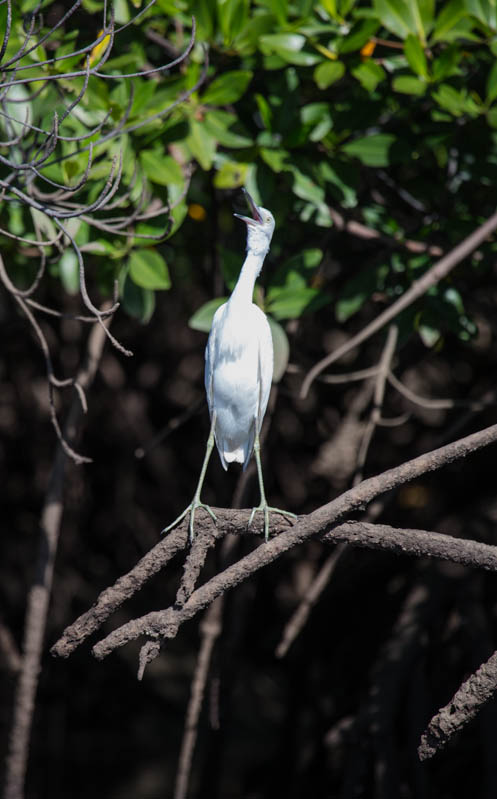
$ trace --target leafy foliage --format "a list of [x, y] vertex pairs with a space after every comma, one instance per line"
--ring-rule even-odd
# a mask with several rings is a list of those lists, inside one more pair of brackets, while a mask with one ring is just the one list
[[[198, 259], [197, 238], [208, 239], [211, 191], [218, 191], [219, 217], [233, 280], [241, 262], [243, 233], [229, 221], [230, 193], [245, 184], [257, 200], [272, 209], [278, 226], [259, 301], [274, 318], [285, 322], [329, 304], [343, 323], [381, 291], [395, 298], [432, 262], [416, 263], [402, 245], [405, 240], [436, 241], [446, 250], [493, 208], [493, 184], [497, 150], [496, 15], [492, 4], [453, 0], [436, 5], [432, 0], [324, 0], [320, 2], [273, 0], [206, 0], [159, 0], [141, 16], [140, 25], [128, 29], [103, 69], [107, 75], [134, 72], [162, 61], [161, 40], [167, 40], [170, 51], [181, 52], [195, 16], [199, 29], [191, 61], [178, 72], [158, 72], [109, 85], [103, 78], [92, 76], [82, 106], [86, 125], [98, 125], [107, 113], [116, 122], [132, 107], [121, 138], [94, 135], [95, 156], [83, 199], [92, 200], [105, 185], [107, 161], [121, 149], [124, 155], [123, 183], [135, 200], [146, 191], [150, 207], [159, 202], [171, 204], [169, 230], [164, 219], [137, 220], [134, 238], [122, 239], [101, 229], [96, 237], [82, 218], [75, 229], [76, 240], [86, 249], [98, 287], [108, 293], [115, 278], [119, 280], [124, 308], [146, 322], [153, 310], [153, 292], [170, 289], [171, 283], [191, 278], [193, 264]], [[335, 284], [329, 286], [330, 252], [323, 246], [333, 225], [330, 207], [391, 239], [395, 257], [375, 252], [370, 266], [343, 262]], [[23, 85], [12, 88], [3, 106], [18, 122], [0, 121], [5, 131], [20, 126], [23, 112], [44, 127], [61, 100], [51, 83], [32, 101], [23, 100]], [[43, 43], [29, 55], [33, 66], [25, 75], [67, 71], [77, 58], [42, 65], [46, 58], [68, 52], [89, 33], [67, 28], [56, 42]], [[88, 154], [63, 141], [60, 154], [43, 173], [53, 181], [74, 184], [86, 167]], [[447, 282], [435, 289], [439, 327], [467, 339], [473, 330], [463, 309], [446, 303]], [[53, 254], [51, 271], [69, 293], [78, 290], [71, 257]], [[12, 205], [4, 210], [3, 227], [25, 236], [33, 223], [26, 210]], [[29, 262], [8, 239], [2, 242], [19, 285], [28, 282]], [[137, 6], [123, 0], [116, 8], [120, 23], [128, 21]], [[199, 81], [207, 51], [209, 55], [208, 79], [181, 102], [176, 102]], [[68, 101], [80, 90], [82, 78], [64, 81]], [[76, 116], [67, 119], [70, 134], [81, 135], [82, 124]], [[22, 40], [24, 23], [18, 15], [12, 45]], [[137, 234], [154, 235], [168, 244], [140, 240]], [[86, 8], [93, 12], [104, 5], [97, 0], [86, 0]], [[322, 255], [309, 266], [305, 253], [319, 251]], [[104, 56], [103, 42], [92, 53], [93, 62]], [[189, 191], [187, 186], [191, 170], [196, 170]], [[422, 329], [413, 319], [412, 331]]]

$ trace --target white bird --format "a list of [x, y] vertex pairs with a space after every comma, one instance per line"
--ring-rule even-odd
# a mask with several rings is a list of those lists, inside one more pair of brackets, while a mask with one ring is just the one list
[[205, 385], [211, 421], [211, 427], [200, 477], [193, 500], [178, 518], [162, 532], [168, 532], [190, 512], [189, 527], [190, 541], [193, 541], [195, 512], [200, 507], [204, 508], [216, 522], [216, 516], [209, 506], [201, 502], [200, 496], [210, 456], [215, 442], [224, 468], [233, 462], [241, 463], [245, 471], [253, 452], [256, 460], [261, 498], [260, 504], [252, 510], [249, 526], [257, 512], [263, 512], [265, 540], [269, 538], [269, 512], [295, 518], [295, 515], [268, 505], [265, 494], [261, 464], [259, 435], [270, 394], [273, 370], [273, 347], [270, 327], [264, 312], [253, 303], [254, 286], [269, 248], [275, 225], [272, 212], [255, 204], [248, 192], [244, 189], [252, 214], [252, 218], [234, 214], [247, 224], [247, 254], [235, 287], [228, 301], [219, 307], [214, 316], [205, 354]]

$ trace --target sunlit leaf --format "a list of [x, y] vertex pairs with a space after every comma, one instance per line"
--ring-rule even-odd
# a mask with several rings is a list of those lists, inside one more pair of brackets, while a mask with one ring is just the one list
[[216, 188], [224, 189], [237, 188], [244, 185], [248, 168], [248, 164], [234, 161], [227, 161], [222, 164], [220, 168], [216, 173], [214, 179], [214, 184]]
[[350, 156], [357, 157], [365, 166], [380, 167], [387, 166], [390, 162], [389, 154], [392, 146], [396, 141], [396, 137], [392, 134], [374, 134], [369, 136], [358, 138], [344, 145], [341, 149]]
[[285, 331], [281, 325], [274, 319], [270, 316], [267, 317], [271, 331], [273, 346], [274, 359], [273, 364], [273, 382], [278, 383], [282, 378], [285, 373], [288, 364], [290, 349], [288, 339]]
[[226, 105], [231, 104], [240, 99], [247, 89], [253, 75], [252, 71], [246, 70], [235, 70], [224, 73], [212, 81], [202, 96], [202, 101], [204, 104], [217, 105]]
[[339, 61], [325, 61], [317, 66], [314, 71], [314, 80], [319, 89], [323, 90], [327, 88], [335, 82], [342, 78], [345, 72], [345, 67], [343, 63]]
[[218, 297], [211, 300], [206, 303], [192, 315], [188, 322], [189, 327], [195, 330], [203, 332], [209, 332], [211, 328], [214, 315], [217, 310], [228, 299], [225, 297]]
[[423, 79], [428, 79], [428, 71], [426, 55], [419, 39], [411, 33], [406, 39], [404, 43], [404, 51], [408, 62], [412, 70]]
[[164, 259], [156, 250], [150, 248], [133, 250], [129, 259], [129, 272], [130, 276], [135, 283], [143, 288], [155, 290], [160, 290], [169, 289], [171, 285], [170, 279], [166, 263]]
[[71, 295], [76, 295], [79, 291], [80, 286], [79, 263], [76, 253], [71, 249], [67, 249], [63, 254], [59, 262], [59, 272], [61, 280], [65, 290]]

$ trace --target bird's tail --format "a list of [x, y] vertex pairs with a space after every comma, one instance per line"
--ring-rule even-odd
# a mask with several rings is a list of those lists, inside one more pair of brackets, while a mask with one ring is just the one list
[[231, 451], [224, 451], [223, 454], [224, 459], [227, 464], [234, 462], [243, 464], [245, 460], [245, 453], [244, 449], [240, 447]]

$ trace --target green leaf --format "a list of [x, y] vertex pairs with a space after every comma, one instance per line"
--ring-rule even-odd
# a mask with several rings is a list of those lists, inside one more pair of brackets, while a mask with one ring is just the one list
[[434, 326], [430, 324], [424, 323], [420, 323], [417, 328], [420, 336], [425, 346], [430, 349], [434, 347], [441, 338], [441, 333], [439, 329]]
[[304, 250], [285, 261], [283, 268], [288, 271], [293, 270], [299, 271], [316, 268], [321, 262], [323, 255], [323, 251], [318, 248], [310, 248]]
[[288, 11], [288, 5], [287, 0], [265, 0], [264, 5], [266, 8], [270, 9], [277, 19], [279, 26], [284, 27], [286, 26], [286, 23]]
[[417, 37], [411, 34], [406, 39], [404, 45], [404, 50], [408, 63], [413, 71], [422, 78], [427, 80], [429, 76], [426, 57], [423, 47]]
[[299, 113], [302, 123], [307, 129], [305, 133], [306, 138], [311, 141], [321, 141], [333, 127], [333, 121], [331, 116], [329, 103], [319, 102], [307, 104], [301, 108]]
[[434, 0], [374, 0], [374, 8], [384, 27], [393, 33], [401, 39], [406, 39], [409, 34], [417, 36], [424, 43], [433, 23]]
[[442, 84], [437, 91], [433, 92], [433, 97], [440, 106], [451, 113], [454, 117], [459, 117], [465, 114], [474, 117], [478, 116], [484, 109], [476, 103], [474, 99], [469, 96], [465, 88], [458, 90], [448, 84]]
[[375, 291], [380, 291], [384, 289], [385, 281], [389, 268], [387, 264], [383, 264], [375, 268], [367, 267], [349, 280], [342, 289], [340, 296], [336, 304], [335, 311], [336, 317], [338, 322], [343, 323], [356, 313]]
[[248, 0], [217, 0], [217, 18], [220, 26], [223, 33], [225, 45], [229, 45], [245, 26], [248, 19], [249, 5]]
[[466, 11], [485, 25], [493, 30], [497, 28], [496, 9], [495, 0], [465, 0]]
[[297, 197], [317, 205], [321, 204], [324, 200], [325, 195], [324, 190], [309, 177], [295, 167], [290, 167], [294, 177], [293, 190]]
[[215, 175], [214, 180], [214, 187], [222, 189], [238, 188], [245, 184], [247, 172], [249, 164], [232, 161], [225, 161]]
[[383, 68], [375, 62], [370, 59], [361, 63], [351, 71], [353, 76], [357, 79], [363, 88], [370, 93], [374, 91], [379, 83], [385, 79], [386, 74]]
[[255, 94], [255, 98], [261, 118], [266, 129], [271, 131], [272, 127], [272, 112], [271, 107], [266, 98], [260, 93]]
[[341, 149], [350, 156], [357, 157], [365, 166], [380, 167], [388, 166], [390, 162], [389, 153], [391, 147], [396, 141], [396, 137], [392, 134], [374, 134], [369, 136], [356, 139], [344, 145]]
[[212, 166], [216, 150], [216, 141], [214, 137], [208, 133], [206, 126], [196, 120], [190, 119], [190, 133], [186, 140], [186, 143], [192, 154], [196, 159], [202, 168], [206, 171], [210, 170]]
[[154, 290], [165, 290], [170, 288], [171, 284], [166, 262], [163, 258], [155, 249], [137, 249], [132, 251], [129, 260], [129, 272], [130, 276], [135, 283], [143, 288]]
[[345, 65], [340, 61], [330, 61], [328, 60], [318, 65], [315, 69], [313, 74], [314, 80], [319, 89], [323, 90], [327, 88], [335, 82], [342, 78], [345, 72]]
[[267, 34], [260, 37], [259, 45], [263, 53], [267, 55], [274, 53], [288, 63], [304, 66], [311, 66], [321, 61], [321, 56], [310, 52], [303, 52], [302, 49], [306, 43], [306, 39], [302, 34], [294, 33], [279, 33], [277, 34]]
[[206, 303], [192, 315], [188, 322], [189, 327], [200, 332], [209, 332], [211, 328], [214, 315], [218, 308], [227, 301], [227, 297], [219, 297], [209, 301]]
[[455, 30], [457, 35], [457, 27], [466, 15], [464, 0], [450, 0], [438, 15], [435, 22], [434, 30], [432, 36], [432, 43], [440, 41], [452, 41]]
[[67, 249], [63, 254], [59, 262], [59, 274], [63, 285], [68, 294], [73, 295], [78, 294], [80, 286], [79, 269], [79, 263], [75, 252], [71, 249]]
[[176, 184], [183, 185], [184, 181], [180, 165], [171, 156], [165, 155], [161, 152], [157, 150], [146, 150], [139, 153], [140, 162], [145, 173], [148, 179], [159, 185], [168, 186], [174, 183]]
[[362, 20], [355, 24], [347, 35], [342, 38], [338, 43], [338, 51], [342, 54], [358, 51], [366, 44], [379, 28], [378, 20], [375, 18]]
[[438, 57], [433, 60], [432, 65], [432, 79], [436, 82], [452, 76], [460, 74], [460, 70], [458, 64], [463, 56], [463, 51], [455, 44], [451, 44], [442, 51]]
[[274, 319], [270, 316], [267, 317], [271, 331], [273, 346], [274, 357], [273, 366], [273, 382], [278, 383], [282, 378], [286, 370], [288, 364], [290, 348], [286, 333], [282, 326]]
[[279, 173], [283, 170], [288, 168], [288, 164], [286, 162], [289, 157], [289, 154], [287, 150], [271, 149], [262, 147], [259, 152], [261, 157], [273, 172]]
[[32, 104], [30, 100], [31, 96], [26, 86], [22, 84], [15, 84], [5, 92], [3, 100], [3, 111], [11, 118], [8, 120], [4, 117], [0, 117], [0, 128], [8, 134], [7, 138], [11, 138], [13, 132], [17, 137], [24, 129], [24, 122], [31, 123], [33, 118], [33, 113]]
[[396, 76], [391, 84], [394, 91], [404, 94], [420, 96], [426, 92], [427, 84], [419, 79], [412, 76]]
[[322, 177], [330, 186], [331, 193], [340, 203], [344, 208], [351, 208], [357, 206], [357, 195], [356, 188], [358, 181], [358, 171], [355, 165], [348, 162], [333, 161], [333, 162], [327, 160], [320, 163], [319, 170]]
[[120, 293], [123, 307], [130, 315], [138, 319], [144, 324], [148, 323], [155, 309], [155, 295], [153, 291], [140, 287], [130, 279], [127, 269], [120, 281], [121, 289]]
[[464, 314], [465, 310], [463, 301], [460, 293], [454, 287], [450, 286], [443, 293], [443, 299], [448, 303], [454, 307], [458, 314]]
[[231, 113], [217, 109], [208, 111], [205, 115], [203, 121], [203, 126], [206, 132], [221, 145], [234, 149], [250, 147], [253, 143], [251, 138], [234, 132], [228, 129], [236, 122], [236, 116]]
[[226, 72], [214, 79], [203, 94], [201, 99], [203, 104], [218, 105], [226, 105], [231, 104], [240, 99], [245, 92], [253, 76], [253, 72], [248, 70], [235, 70]]
[[493, 65], [488, 75], [486, 85], [486, 100], [487, 104], [491, 104], [495, 100], [497, 96], [497, 60]]
[[286, 51], [292, 51], [297, 52], [301, 50], [305, 44], [306, 39], [302, 34], [294, 33], [279, 33], [277, 34], [268, 34], [260, 37], [260, 43], [265, 50], [271, 51], [275, 51], [279, 49], [283, 49]]
[[329, 296], [325, 295], [318, 289], [310, 287], [294, 286], [282, 287], [271, 287], [267, 294], [267, 310], [277, 319], [290, 319], [299, 318], [305, 310], [310, 310], [311, 302], [314, 310], [316, 307], [316, 301], [319, 297], [318, 305], [326, 304], [329, 300]]

